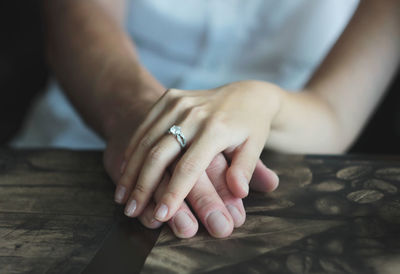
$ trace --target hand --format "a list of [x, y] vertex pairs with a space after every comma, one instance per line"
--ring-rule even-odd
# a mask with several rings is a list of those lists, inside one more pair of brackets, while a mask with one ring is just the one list
[[[215, 159], [210, 167], [192, 190], [187, 199], [191, 206], [193, 211], [198, 217], [212, 236], [217, 237], [225, 237], [230, 235], [234, 227], [242, 225], [245, 220], [245, 212], [241, 199], [233, 197], [227, 189], [224, 175], [228, 164], [222, 154]], [[107, 170], [114, 182], [117, 182], [120, 177], [120, 167], [123, 160], [123, 153], [126, 148], [127, 141], [132, 134], [125, 132], [128, 127], [120, 127], [124, 130], [117, 131], [113, 138], [108, 142], [106, 150], [104, 154], [104, 163]], [[175, 214], [168, 223], [176, 236], [182, 238], [189, 238], [195, 235], [198, 229], [198, 220], [184, 201]], [[155, 220], [152, 215], [156, 201], [160, 198], [169, 180], [169, 175], [166, 173], [154, 196], [154, 200], [151, 200], [141, 214], [137, 216], [143, 225], [153, 229], [159, 227], [162, 223]], [[128, 196], [117, 202], [124, 204]], [[209, 219], [213, 212], [220, 212], [221, 216], [215, 214]], [[233, 211], [233, 216], [229, 213]]]
[[[226, 161], [222, 154], [219, 154], [213, 161], [207, 171], [202, 175], [189, 194], [186, 200], [191, 206], [198, 218], [204, 225], [208, 232], [214, 237], [220, 238], [229, 236], [235, 227], [241, 226], [245, 220], [245, 211], [243, 205], [242, 200], [233, 196], [227, 188], [225, 177], [225, 173], [228, 166]], [[188, 207], [184, 202], [173, 217], [168, 222], [175, 235], [181, 238], [189, 238], [196, 234], [198, 227], [197, 221]], [[162, 224], [153, 218], [155, 204], [152, 200], [139, 217], [144, 225], [151, 228]], [[170, 176], [166, 174], [157, 189], [153, 197], [155, 202], [159, 201], [169, 182]]]
[[[215, 158], [206, 171], [207, 172], [198, 182], [198, 187], [193, 188], [187, 198], [188, 203], [190, 204], [194, 212], [212, 236], [217, 237], [224, 237], [229, 236], [233, 228], [242, 225], [245, 219], [245, 213], [241, 199], [232, 196], [227, 188], [225, 173], [229, 165], [221, 153]], [[143, 119], [149, 107], [145, 104], [141, 104], [134, 108], [136, 114], [128, 116], [127, 119], [121, 118], [115, 124], [119, 125], [112, 128], [114, 133], [108, 141], [106, 150], [104, 154], [104, 164], [107, 171], [114, 182], [118, 182], [120, 178], [120, 168], [127, 145], [133, 133]], [[168, 223], [176, 236], [182, 238], [188, 238], [193, 236], [197, 233], [198, 225], [196, 218], [185, 202], [183, 202], [177, 212]], [[272, 190], [277, 187], [278, 181], [278, 177], [259, 160], [252, 182], [250, 186], [259, 191], [267, 192]], [[162, 223], [154, 220], [152, 216], [155, 204], [152, 199], [148, 205], [138, 217], [142, 224], [149, 228], [158, 228]], [[154, 201], [159, 201], [169, 179], [168, 173], [166, 174], [164, 182], [160, 184], [154, 196]], [[223, 216], [215, 218], [209, 219], [212, 213], [217, 211], [221, 212]], [[118, 203], [126, 203], [127, 196]], [[222, 225], [218, 225], [225, 221], [227, 222]]]
[[271, 123], [279, 108], [280, 102], [280, 89], [272, 84], [253, 81], [244, 81], [231, 84], [211, 90], [195, 91], [169, 90], [153, 107], [132, 138], [125, 154], [126, 163], [122, 169], [123, 173], [117, 185], [129, 193], [133, 186], [135, 186], [130, 196], [127, 208], [129, 215], [133, 217], [140, 215], [148, 203], [167, 168], [178, 158], [182, 148], [173, 136], [168, 136], [164, 133], [171, 125], [176, 124], [181, 126], [187, 138], [188, 148], [178, 162], [172, 176], [171, 180], [156, 207], [154, 218], [160, 221], [167, 221], [173, 216], [185, 198], [216, 155], [222, 152], [231, 160], [231, 165], [226, 174], [227, 184], [231, 192], [237, 197], [245, 197], [248, 192], [248, 185], [268, 136]]

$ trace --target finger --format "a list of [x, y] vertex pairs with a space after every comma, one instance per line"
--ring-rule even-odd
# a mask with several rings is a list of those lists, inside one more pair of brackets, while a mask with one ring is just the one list
[[[193, 237], [197, 233], [198, 229], [198, 223], [196, 218], [191, 211], [184, 201], [177, 212], [168, 222], [168, 224], [176, 236], [180, 238], [188, 238]], [[157, 188], [154, 195], [154, 199], [157, 201], [159, 200], [166, 188], [169, 180], [169, 176], [167, 172], [162, 182]], [[154, 209], [149, 218], [153, 219], [153, 215]]]
[[[133, 187], [139, 179], [142, 167], [147, 167], [143, 163], [149, 154], [150, 161], [155, 160], [158, 162], [163, 159], [175, 158], [179, 152], [174, 145], [170, 146], [168, 143], [168, 148], [171, 147], [166, 155], [160, 155], [160, 151], [166, 153], [165, 145], [156, 145], [167, 132], [171, 125], [177, 121], [180, 123], [187, 117], [186, 110], [192, 103], [192, 98], [188, 97], [176, 97], [174, 101], [169, 103], [169, 107], [165, 107], [165, 110], [161, 113], [157, 119], [145, 133], [134, 148], [130, 158], [122, 176], [119, 181], [118, 185], [129, 193], [131, 192]], [[155, 165], [160, 172], [157, 173], [158, 177], [153, 175], [153, 183], [152, 187], [154, 188], [154, 182], [159, 182], [162, 171]], [[188, 135], [187, 138], [190, 139], [191, 134], [196, 130], [193, 126], [188, 128], [192, 131], [190, 132], [184, 132]], [[167, 137], [170, 143], [172, 143], [171, 137]], [[193, 123], [197, 124], [195, 119], [191, 119]], [[182, 122], [182, 129], [185, 126]], [[183, 114], [184, 118], [179, 118]], [[189, 116], [193, 116], [190, 112]]]
[[229, 188], [232, 192], [234, 196], [242, 198], [246, 197], [248, 194], [250, 181], [258, 160], [262, 150], [262, 146], [258, 146], [251, 138], [248, 138], [241, 146], [237, 147], [233, 153], [231, 164], [226, 174], [227, 182]]
[[213, 237], [220, 238], [227, 237], [232, 233], [234, 225], [233, 219], [215, 189], [210, 180], [204, 171], [200, 178], [196, 183], [188, 195], [187, 199], [196, 214], [207, 230]]
[[263, 162], [260, 160], [258, 160], [257, 164], [250, 182], [250, 188], [256, 191], [265, 192], [271, 192], [275, 190], [279, 185], [279, 178], [275, 172], [265, 166]]
[[168, 221], [168, 224], [176, 236], [180, 238], [190, 238], [194, 236], [197, 232], [198, 230], [198, 223], [195, 216], [194, 216], [189, 208], [186, 203], [187, 202], [183, 202], [180, 207], [177, 211], [175, 215]]
[[[134, 187], [129, 200], [131, 201], [135, 201], [136, 207], [134, 212], [130, 212], [129, 216], [134, 217], [139, 216], [151, 197], [166, 170], [179, 155], [182, 149], [175, 136], [169, 135], [165, 135], [148, 153], [148, 154], [142, 165], [141, 169], [139, 173], [136, 185]], [[189, 141], [196, 130], [195, 127], [189, 127], [188, 139]], [[185, 121], [181, 128], [186, 129]]]
[[146, 207], [143, 212], [138, 218], [142, 224], [146, 227], [151, 229], [155, 229], [161, 226], [162, 224], [162, 222], [160, 222], [154, 219], [152, 214], [154, 210], [155, 204], [152, 200]]
[[154, 218], [160, 221], [165, 221], [172, 217], [182, 202], [186, 197], [196, 182], [204, 172], [216, 154], [221, 151], [217, 138], [215, 138], [215, 134], [209, 134], [207, 131], [199, 137], [197, 142], [193, 143], [182, 157], [176, 166], [169, 184], [159, 203], [158, 201], [154, 214]]
[[145, 118], [141, 124], [135, 132], [134, 136], [131, 139], [125, 151], [124, 156], [124, 160], [121, 166], [121, 174], [124, 173], [125, 168], [128, 160], [131, 156], [134, 149], [137, 145], [139, 141], [143, 137], [145, 133], [148, 129], [160, 115], [164, 111], [165, 107], [170, 100], [171, 95], [176, 91], [172, 91], [172, 89], [167, 89], [164, 93], [151, 108], [147, 114]]
[[[142, 167], [146, 167], [146, 164], [154, 160], [158, 163], [162, 158], [170, 154], [161, 155], [161, 153], [165, 146], [159, 146], [154, 147], [161, 137], [166, 134], [166, 129], [171, 122], [172, 121], [176, 120], [176, 113], [172, 113], [171, 115], [166, 115], [162, 117], [160, 121], [157, 122], [140, 141], [138, 145], [134, 149], [126, 167], [118, 183], [118, 186], [124, 189], [128, 193], [130, 193], [139, 178], [141, 169]], [[169, 151], [172, 155], [171, 157], [175, 156], [180, 152], [180, 147], [175, 145], [171, 145]], [[159, 177], [153, 180], [159, 181], [161, 177]], [[145, 162], [146, 156], [147, 158], [147, 162]]]
[[[164, 98], [167, 91], [152, 107], [147, 115], [144, 120], [135, 132], [134, 136], [131, 139], [124, 153], [123, 159], [120, 168], [120, 174], [115, 193], [114, 198], [116, 202], [121, 204], [125, 203], [129, 193], [131, 192], [133, 185], [133, 179], [136, 175], [135, 163], [141, 163], [140, 159], [144, 156], [142, 155], [132, 155], [135, 157], [131, 157], [134, 149], [137, 145], [138, 141], [142, 139], [145, 133], [154, 121], [160, 114], [164, 110], [164, 106], [166, 103]], [[142, 141], [141, 146], [150, 146], [153, 141], [146, 139]], [[128, 166], [129, 167], [128, 172], [125, 172]]]
[[[125, 208], [125, 215], [129, 217], [136, 217], [142, 214], [143, 210], [147, 207], [148, 202], [149, 202], [152, 195], [157, 186], [157, 184], [153, 185], [155, 186], [143, 185], [136, 185], [134, 191], [132, 192], [128, 201]], [[167, 184], [167, 180], [169, 180], [169, 176], [165, 175], [164, 177], [160, 176], [159, 181], [159, 185]]]
[[228, 168], [228, 164], [225, 158], [222, 153], [218, 153], [209, 166], [206, 171], [209, 178], [217, 192], [219, 196], [222, 200], [229, 212], [234, 222], [234, 226], [237, 227], [241, 226], [245, 221], [246, 215], [243, 204], [242, 199], [233, 196], [227, 185], [226, 178], [226, 172]]

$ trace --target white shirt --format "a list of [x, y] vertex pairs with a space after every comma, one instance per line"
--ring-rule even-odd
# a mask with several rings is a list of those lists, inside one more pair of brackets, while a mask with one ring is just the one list
[[[128, 1], [126, 29], [136, 44], [141, 63], [165, 86], [182, 89], [202, 89], [213, 88], [233, 81], [253, 79], [272, 82], [288, 90], [299, 90], [304, 86], [340, 35], [357, 7], [358, 0], [198, 0], [133, 0]], [[104, 142], [85, 126], [56, 84], [52, 83], [46, 93], [36, 101], [22, 131], [12, 144], [18, 147], [44, 147], [48, 146], [72, 148], [104, 148]]]

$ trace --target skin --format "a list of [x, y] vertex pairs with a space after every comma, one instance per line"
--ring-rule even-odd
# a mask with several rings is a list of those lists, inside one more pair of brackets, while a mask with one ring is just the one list
[[[231, 164], [226, 173], [228, 187], [235, 196], [242, 197], [248, 193], [244, 186], [249, 182], [262, 149], [267, 148], [288, 152], [336, 153], [345, 151], [353, 142], [375, 108], [398, 65], [400, 42], [399, 2], [394, 0], [380, 1], [366, 0], [361, 2], [359, 7], [348, 27], [303, 92], [293, 94], [270, 83], [253, 81], [245, 81], [233, 83], [210, 90], [195, 91], [169, 90], [155, 105], [146, 117], [140, 128], [133, 136], [126, 154], [127, 165], [118, 185], [134, 186], [127, 205], [135, 204], [135, 210], [127, 213], [133, 217], [139, 215], [152, 196], [162, 175], [172, 162], [176, 161], [176, 167], [172, 173], [172, 178], [157, 204], [152, 217], [161, 222], [167, 221], [173, 216], [204, 170], [208, 167], [215, 155], [222, 152], [230, 158]], [[174, 124], [181, 126], [188, 142], [188, 148], [182, 153], [174, 137], [164, 134], [165, 130]], [[148, 144], [144, 149], [139, 144], [144, 142]]]
[[[270, 127], [269, 121], [277, 114], [281, 91], [278, 87], [271, 84], [253, 81], [245, 81], [230, 84], [213, 90], [186, 91], [173, 89], [168, 91], [155, 105], [149, 113], [138, 131], [134, 135], [128, 148], [132, 156], [123, 175], [119, 181], [119, 185], [129, 185], [137, 178], [136, 184], [129, 201], [127, 214], [132, 217], [140, 215], [152, 196], [160, 180], [167, 169], [181, 154], [181, 147], [173, 136], [165, 134], [165, 129], [176, 122], [182, 127], [188, 142], [188, 147], [177, 163], [173, 171], [171, 180], [162, 198], [157, 209], [161, 209], [161, 217], [157, 212], [154, 218], [160, 221], [169, 220], [181, 203], [189, 193], [203, 172], [217, 155], [223, 152], [230, 160], [231, 164], [226, 173], [227, 185], [232, 193], [237, 197], [245, 197], [248, 193], [248, 185], [268, 135]], [[133, 210], [129, 210], [132, 204], [136, 205]], [[140, 145], [146, 142], [146, 146]], [[163, 211], [166, 205], [168, 209]]]
[[[104, 138], [107, 144], [104, 154], [104, 166], [113, 181], [118, 182], [124, 154], [131, 138], [151, 108], [167, 90], [138, 63], [134, 45], [130, 38], [122, 29], [124, 1], [90, 0], [86, 1], [44, 0], [44, 16], [46, 21], [47, 51], [49, 63], [68, 97], [86, 122], [90, 126]], [[185, 200], [191, 205], [192, 211], [184, 201], [169, 223], [176, 236], [184, 238], [191, 237], [197, 233], [199, 219], [213, 237], [225, 237], [230, 235], [234, 227], [240, 226], [245, 220], [245, 212], [241, 199], [233, 196], [226, 187], [225, 171], [228, 163], [223, 155], [217, 155]], [[271, 191], [277, 187], [279, 178], [259, 161], [251, 186], [258, 191]], [[155, 228], [162, 224], [151, 217], [160, 191], [156, 191], [155, 195], [138, 218], [146, 227]], [[115, 200], [120, 203], [125, 203], [128, 196]], [[162, 189], [165, 184], [161, 183], [157, 189]], [[164, 174], [168, 182], [168, 174]]]
[[[164, 94], [165, 90], [138, 62], [132, 42], [121, 28], [123, 5], [111, 5], [109, 1], [70, 1], [45, 1], [45, 16], [49, 27], [48, 32], [49, 59], [58, 78], [67, 94], [87, 123], [106, 139], [108, 145], [104, 155], [105, 167], [114, 182], [118, 182], [117, 193], [123, 188], [124, 192], [119, 202], [124, 203], [130, 197], [135, 197], [135, 188], [140, 180], [139, 188], [144, 186], [149, 190], [133, 212], [147, 227], [156, 227], [166, 220], [178, 237], [191, 237], [198, 231], [196, 219], [183, 200], [185, 198], [213, 237], [227, 237], [234, 227], [244, 223], [244, 210], [239, 198], [247, 194], [239, 174], [243, 175], [248, 183], [259, 190], [269, 191], [277, 187], [277, 177], [257, 160], [262, 147], [284, 152], [331, 153], [343, 152], [352, 143], [379, 101], [398, 64], [399, 56], [399, 2], [395, 0], [363, 0], [348, 27], [309, 83], [303, 92], [292, 94], [270, 83], [247, 81], [231, 84], [211, 90], [218, 95], [205, 91], [199, 91], [197, 101], [175, 104], [183, 98], [190, 97], [186, 91], [172, 90]], [[179, 117], [202, 104], [206, 110], [192, 112], [197, 122], [194, 132], [182, 128], [190, 143], [186, 152], [179, 154], [179, 145], [173, 136], [165, 136], [165, 130], [177, 121], [171, 118]], [[135, 153], [139, 148], [138, 144], [147, 144], [144, 148], [155, 155], [161, 144], [174, 152], [169, 152], [168, 159], [162, 159], [159, 167], [150, 166], [150, 161], [145, 162], [144, 153]], [[162, 141], [141, 142], [145, 132], [153, 131], [155, 136], [160, 135], [159, 130], [164, 124], [151, 124], [152, 117], [162, 112], [172, 123], [165, 123]], [[249, 119], [225, 119], [234, 116], [240, 102], [235, 95], [238, 89], [247, 94], [246, 105], [248, 110], [259, 109], [258, 115], [236, 117]], [[204, 104], [205, 97], [230, 94], [231, 104]], [[220, 127], [228, 131], [239, 129], [240, 133], [230, 138], [218, 136], [218, 142], [208, 139]], [[251, 94], [258, 94], [270, 108], [267, 114], [258, 106]], [[155, 214], [162, 204], [168, 207], [167, 215], [155, 221]], [[184, 229], [177, 229], [184, 219], [185, 213], [192, 222]], [[150, 168], [157, 178], [148, 179]], [[249, 118], [266, 118], [252, 123]], [[135, 166], [139, 159], [145, 165]], [[231, 205], [241, 214], [233, 213]], [[212, 120], [211, 127], [204, 127]], [[226, 159], [232, 162], [229, 168]], [[160, 184], [156, 181], [165, 178]]]

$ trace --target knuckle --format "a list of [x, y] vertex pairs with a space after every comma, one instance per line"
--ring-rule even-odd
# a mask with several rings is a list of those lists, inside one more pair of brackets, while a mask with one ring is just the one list
[[156, 162], [161, 160], [163, 156], [163, 152], [164, 150], [161, 146], [157, 145], [158, 146], [153, 147], [150, 151], [148, 156], [150, 161], [152, 162], [156, 161]]
[[194, 196], [191, 202], [192, 206], [198, 210], [206, 211], [211, 208], [214, 207], [215, 203], [214, 198], [213, 200], [212, 195], [206, 195], [203, 193], [204, 194]]
[[145, 150], [146, 150], [150, 149], [153, 143], [152, 139], [151, 137], [147, 135], [148, 136], [144, 136], [141, 140], [139, 144], [140, 149]]
[[169, 105], [169, 110], [172, 112], [177, 112], [179, 111], [188, 109], [190, 104], [189, 105], [189, 101], [187, 98], [183, 97], [175, 96], [177, 97], [172, 98]]
[[191, 106], [191, 102], [190, 98], [186, 97], [180, 97], [176, 99], [176, 105], [181, 109], [187, 109]]
[[202, 120], [206, 118], [207, 116], [207, 112], [205, 108], [201, 106], [194, 106], [190, 108], [187, 115], [191, 120], [195, 119], [196, 120]]
[[177, 191], [171, 190], [167, 190], [165, 194], [166, 197], [172, 201], [175, 202], [179, 201], [180, 198], [181, 200], [179, 193]]
[[181, 98], [183, 98], [184, 97], [181, 90], [177, 89], [168, 89], [165, 95], [165, 100], [171, 104], [172, 102], [172, 105], [180, 104], [181, 102]]
[[177, 166], [178, 173], [186, 175], [190, 175], [196, 173], [199, 167], [198, 168], [198, 164], [195, 160], [189, 159], [185, 159], [179, 163], [178, 168]]
[[209, 119], [208, 124], [208, 128], [215, 130], [222, 131], [226, 129], [227, 121], [227, 120], [224, 114], [218, 113], [216, 113]]
[[168, 89], [167, 89], [165, 93], [167, 97], [171, 98], [175, 98], [178, 94], [178, 90], [176, 89], [170, 88]]
[[148, 192], [147, 188], [144, 185], [138, 184], [135, 186], [134, 193], [138, 195], [139, 197], [148, 193]]

